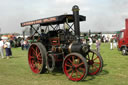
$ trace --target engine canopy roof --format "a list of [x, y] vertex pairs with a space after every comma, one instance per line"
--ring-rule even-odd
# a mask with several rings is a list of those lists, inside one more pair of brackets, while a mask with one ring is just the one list
[[[47, 18], [39, 19], [31, 21], [29, 21], [21, 23], [21, 27], [28, 26], [32, 25], [39, 24], [42, 26], [52, 25], [57, 24], [62, 24], [66, 22], [67, 19], [69, 24], [70, 23], [74, 22], [73, 14], [67, 14], [65, 15], [61, 15]], [[86, 19], [86, 17], [82, 15], [79, 15], [79, 21], [85, 21]]]

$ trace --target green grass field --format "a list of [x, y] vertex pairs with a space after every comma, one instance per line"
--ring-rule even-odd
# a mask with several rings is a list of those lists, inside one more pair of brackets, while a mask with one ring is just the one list
[[13, 58], [8, 59], [10, 60], [4, 59], [0, 59], [0, 85], [128, 85], [128, 56], [122, 56], [120, 52], [116, 49], [112, 50], [109, 49], [109, 44], [101, 44], [101, 54], [103, 58], [104, 62], [104, 65], [103, 70], [99, 75], [93, 76], [87, 76], [84, 81], [76, 82], [71, 81], [67, 79], [67, 78], [63, 72], [46, 73], [44, 74], [36, 74], [32, 73], [32, 72], [29, 67], [27, 59], [27, 51], [21, 51], [21, 49], [19, 48], [12, 48], [13, 56]]

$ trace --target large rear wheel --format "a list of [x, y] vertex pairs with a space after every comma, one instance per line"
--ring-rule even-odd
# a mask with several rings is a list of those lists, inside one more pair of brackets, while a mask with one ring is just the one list
[[35, 43], [31, 45], [28, 52], [28, 59], [29, 65], [32, 71], [33, 72], [37, 74], [43, 73], [47, 70], [45, 69], [46, 65], [46, 60], [47, 52], [44, 46], [40, 43]]
[[87, 56], [86, 57], [88, 65], [88, 74], [91, 75], [95, 75], [102, 71], [103, 65], [103, 60], [99, 52], [95, 51], [90, 50], [92, 51], [88, 52]]
[[88, 70], [87, 67], [88, 67], [87, 64], [86, 60], [81, 54], [77, 53], [71, 53], [65, 57], [63, 64], [63, 70], [65, 74], [70, 80], [75, 81], [79, 81], [85, 79], [85, 78], [87, 75]]

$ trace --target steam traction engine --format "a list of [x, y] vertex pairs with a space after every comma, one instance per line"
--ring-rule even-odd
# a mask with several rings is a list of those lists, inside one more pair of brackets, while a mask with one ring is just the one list
[[[95, 75], [101, 72], [103, 65], [103, 61], [101, 56], [98, 52], [91, 50], [88, 44], [83, 44], [80, 38], [80, 33], [79, 22], [81, 21], [85, 21], [86, 16], [79, 15], [79, 7], [75, 5], [72, 9], [73, 13], [74, 14], [68, 14], [41, 19], [21, 23], [22, 28], [23, 27], [26, 26], [30, 26], [30, 30], [34, 30], [36, 31], [32, 34], [31, 32], [31, 36], [38, 34], [38, 38], [36, 43], [32, 43], [29, 49], [28, 54], [28, 59], [29, 65], [32, 71], [33, 72], [37, 74], [43, 73], [47, 70], [51, 72], [56, 68], [62, 67], [65, 74], [68, 78], [69, 79], [73, 81], [79, 81], [85, 79], [88, 73], [90, 75]], [[44, 33], [40, 33], [39, 31], [42, 30], [42, 28]]]

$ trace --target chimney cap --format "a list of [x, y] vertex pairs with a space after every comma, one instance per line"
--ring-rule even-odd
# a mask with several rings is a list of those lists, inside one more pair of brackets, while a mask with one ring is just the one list
[[79, 9], [80, 11], [79, 6], [75, 5], [72, 7], [72, 11], [79, 11]]

